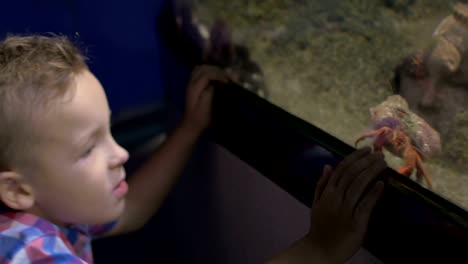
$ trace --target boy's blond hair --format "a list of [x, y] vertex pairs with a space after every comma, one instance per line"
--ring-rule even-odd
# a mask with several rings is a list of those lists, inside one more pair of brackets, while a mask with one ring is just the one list
[[9, 36], [0, 43], [0, 166], [0, 170], [7, 170], [14, 166], [22, 164], [28, 160], [28, 147], [40, 140], [36, 131], [41, 130], [47, 130], [47, 127], [41, 127], [41, 118], [52, 109], [51, 104], [58, 98], [63, 98], [73, 86], [73, 80], [75, 75], [87, 69], [85, 58], [78, 49], [66, 37], [54, 35], [47, 36], [43, 35], [32, 35], [30, 36]]

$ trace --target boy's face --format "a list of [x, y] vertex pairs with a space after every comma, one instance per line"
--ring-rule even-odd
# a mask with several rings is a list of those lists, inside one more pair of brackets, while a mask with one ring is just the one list
[[127, 191], [127, 186], [124, 181], [125, 173], [123, 165], [128, 159], [128, 153], [115, 142], [110, 132], [110, 112], [104, 91], [98, 80], [88, 71], [84, 71], [75, 78], [76, 91], [71, 100], [65, 100], [59, 103], [56, 111], [45, 118], [45, 122], [41, 125], [42, 131], [38, 131], [43, 139], [39, 144], [32, 149], [38, 158], [37, 163], [27, 171], [27, 177], [31, 184], [35, 202], [32, 208], [26, 211], [43, 217], [58, 224], [95, 224], [114, 220], [121, 215], [125, 206], [124, 196]]

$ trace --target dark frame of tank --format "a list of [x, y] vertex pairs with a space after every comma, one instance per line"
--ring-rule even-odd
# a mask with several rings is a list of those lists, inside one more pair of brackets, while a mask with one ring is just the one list
[[[233, 83], [225, 85], [217, 84], [213, 105], [213, 120], [211, 133], [216, 142], [254, 168], [304, 204], [310, 207], [316, 183], [321, 174], [321, 170], [326, 163], [335, 165], [345, 156], [356, 150], [350, 146], [315, 126], [290, 114], [253, 93]], [[463, 245], [468, 245], [468, 212], [462, 208], [426, 189], [407, 177], [401, 175], [391, 168], [380, 175], [386, 186], [383, 196], [376, 207], [371, 218], [367, 235], [363, 246], [385, 263], [400, 263], [410, 261], [440, 261], [468, 259]]]

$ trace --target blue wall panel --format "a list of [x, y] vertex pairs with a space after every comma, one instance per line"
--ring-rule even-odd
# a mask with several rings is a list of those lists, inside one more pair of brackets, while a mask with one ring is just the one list
[[152, 104], [161, 104], [164, 99], [163, 78], [160, 46], [156, 29], [157, 16], [163, 0], [114, 1], [68, 0], [41, 1], [25, 0], [22, 1], [4, 1], [0, 18], [0, 34], [2, 38], [8, 33], [42, 33], [49, 32], [65, 34], [73, 38], [78, 34], [78, 39], [89, 58], [89, 65], [91, 69], [102, 83], [108, 95], [109, 103], [115, 114]]

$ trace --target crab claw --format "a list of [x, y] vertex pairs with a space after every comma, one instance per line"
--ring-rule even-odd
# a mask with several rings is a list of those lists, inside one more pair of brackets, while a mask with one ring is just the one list
[[355, 147], [357, 148], [359, 142], [365, 139], [367, 137], [365, 135], [361, 135], [361, 136], [357, 138], [354, 144]]
[[355, 146], [356, 148], [358, 143], [366, 138], [370, 137], [377, 136], [376, 140], [375, 140], [373, 145], [374, 147], [374, 151], [381, 151], [385, 142], [385, 134], [392, 131], [392, 129], [388, 127], [380, 127], [382, 128], [365, 133], [359, 137], [357, 139], [355, 142]]

